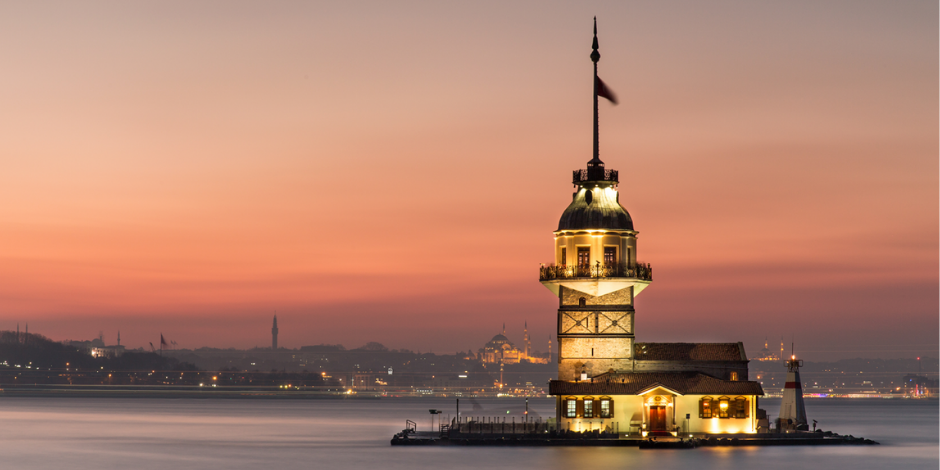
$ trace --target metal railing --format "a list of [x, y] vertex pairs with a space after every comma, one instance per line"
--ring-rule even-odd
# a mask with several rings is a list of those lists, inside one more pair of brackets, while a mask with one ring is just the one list
[[560, 279], [597, 278], [629, 278], [647, 281], [652, 281], [652, 269], [649, 263], [619, 264], [602, 265], [598, 262], [594, 265], [544, 265], [540, 267], [540, 281]]
[[574, 170], [573, 173], [573, 183], [577, 184], [588, 181], [600, 181], [619, 182], [617, 170], [612, 170], [601, 168], [593, 167], [588, 169]]

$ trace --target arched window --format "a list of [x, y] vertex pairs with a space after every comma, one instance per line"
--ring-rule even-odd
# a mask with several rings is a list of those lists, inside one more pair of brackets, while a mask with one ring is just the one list
[[579, 306], [582, 307], [586, 306], [586, 299], [585, 297], [581, 297], [579, 300]]
[[714, 413], [713, 406], [713, 401], [712, 397], [703, 397], [700, 401], [700, 418], [708, 419], [712, 418]]
[[730, 405], [730, 401], [729, 397], [720, 397], [718, 400], [718, 418], [728, 418], [730, 413], [732, 412]]
[[749, 408], [747, 398], [740, 396], [734, 399], [734, 418], [745, 418], [749, 417]]

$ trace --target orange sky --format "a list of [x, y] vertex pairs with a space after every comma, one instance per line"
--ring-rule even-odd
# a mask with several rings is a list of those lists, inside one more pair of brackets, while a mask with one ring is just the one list
[[88, 339], [103, 331], [109, 344], [120, 329], [124, 345], [140, 347], [163, 333], [182, 347], [246, 347], [268, 345], [271, 315], [277, 310], [283, 347], [340, 342], [351, 348], [375, 340], [390, 347], [439, 352], [480, 348], [506, 322], [510, 338], [518, 341], [526, 319], [540, 349], [554, 329], [557, 301], [537, 281], [538, 264], [552, 261], [552, 232], [571, 197], [570, 170], [582, 168], [591, 155], [591, 16], [598, 15], [602, 78], [620, 96], [620, 106], [601, 103], [601, 159], [621, 174], [621, 199], [639, 230], [639, 259], [653, 264], [655, 281], [637, 300], [636, 338], [641, 341], [744, 341], [750, 353], [785, 336], [809, 359], [937, 355], [938, 325], [938, 8], [936, 2], [598, 2], [585, 5], [487, 2], [453, 5], [419, 2], [328, 4], [211, 2], [0, 4], [0, 164], [0, 329], [15, 329], [17, 321], [54, 339]]

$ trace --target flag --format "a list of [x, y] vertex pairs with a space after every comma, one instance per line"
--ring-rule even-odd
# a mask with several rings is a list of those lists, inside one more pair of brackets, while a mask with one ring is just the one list
[[161, 336], [160, 343], [161, 347], [167, 346], [167, 344], [161, 332]]
[[598, 96], [603, 97], [607, 99], [614, 104], [619, 104], [615, 94], [613, 93], [599, 77], [596, 77], [596, 87]]

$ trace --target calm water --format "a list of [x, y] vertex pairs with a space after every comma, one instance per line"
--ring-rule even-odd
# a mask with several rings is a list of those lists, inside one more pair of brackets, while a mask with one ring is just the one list
[[[0, 402], [0, 469], [170, 469], [381, 468], [385, 469], [502, 468], [575, 469], [589, 464], [595, 468], [624, 468], [641, 465], [650, 468], [763, 468], [937, 469], [940, 462], [937, 402], [902, 400], [807, 400], [808, 417], [818, 420], [822, 428], [878, 440], [882, 446], [729, 448], [653, 451], [630, 448], [420, 448], [388, 446], [391, 435], [403, 428], [406, 417], [418, 421], [419, 430], [429, 428], [428, 408], [438, 408], [453, 413], [452, 399], [304, 400], [87, 399], [75, 398], [3, 398]], [[491, 399], [478, 402], [493, 413], [522, 406], [522, 399]], [[552, 400], [530, 401], [531, 408], [545, 416], [552, 416]], [[775, 416], [780, 400], [761, 400], [762, 407]], [[469, 403], [462, 399], [462, 411], [470, 415]]]

